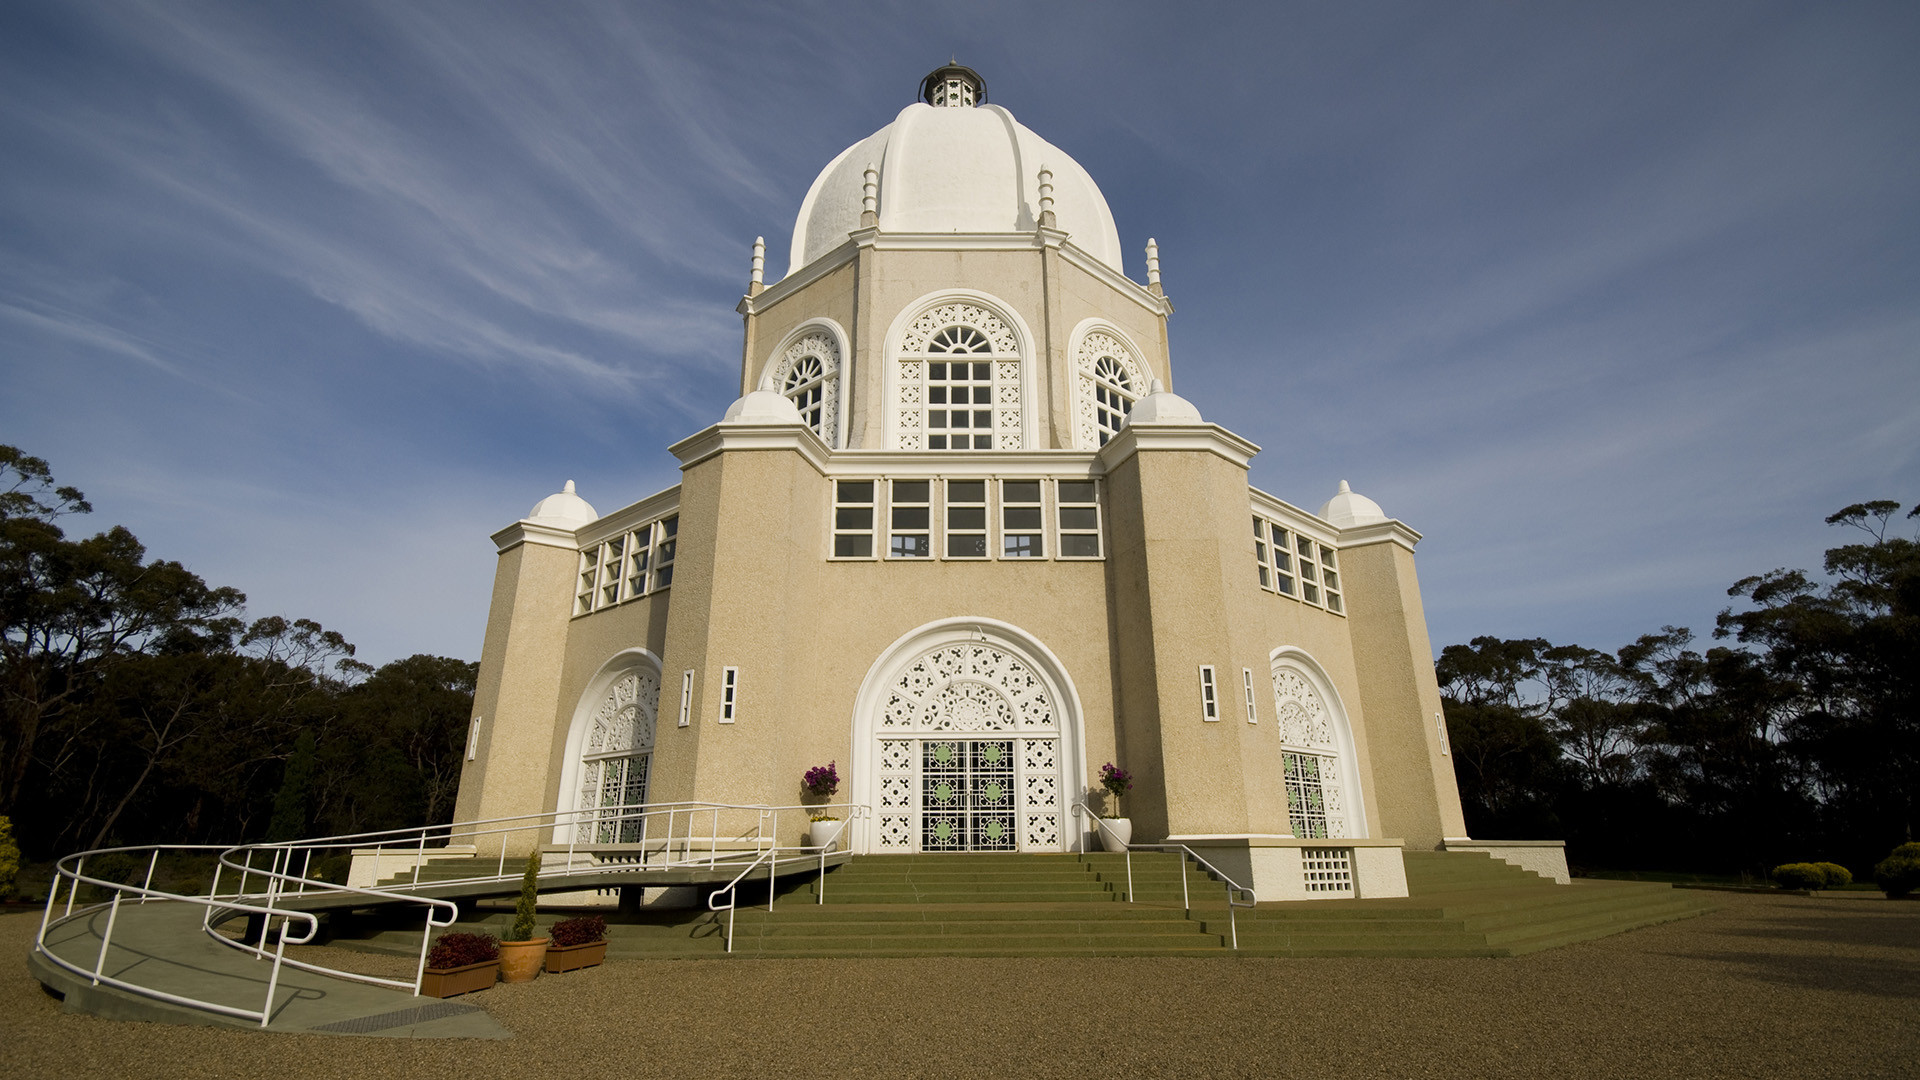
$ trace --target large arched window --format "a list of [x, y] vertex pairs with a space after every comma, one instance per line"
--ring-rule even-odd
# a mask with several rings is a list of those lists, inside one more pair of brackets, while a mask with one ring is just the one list
[[1113, 334], [1096, 330], [1085, 334], [1075, 352], [1076, 386], [1076, 440], [1082, 449], [1098, 449], [1119, 432], [1134, 402], [1147, 391], [1144, 369], [1129, 347]]
[[581, 703], [590, 710], [576, 722], [585, 724], [579, 735], [575, 773], [578, 810], [599, 812], [582, 814], [576, 824], [575, 837], [587, 843], [630, 843], [640, 840], [639, 806], [647, 801], [651, 759], [654, 743], [660, 683], [657, 668], [645, 663], [615, 674], [610, 681], [596, 680], [603, 687], [597, 696]]
[[840, 351], [835, 336], [826, 329], [817, 326], [808, 330], [780, 350], [770, 371], [775, 386], [782, 395], [793, 401], [805, 423], [830, 446], [838, 446]]
[[909, 450], [967, 451], [1022, 448], [1024, 442], [1021, 391], [1021, 357], [1016, 336], [1005, 320], [982, 306], [961, 302], [934, 305], [913, 321], [902, 337], [896, 367], [896, 423], [898, 448]]
[[1302, 655], [1281, 655], [1273, 661], [1272, 682], [1281, 746], [1282, 768], [1289, 822], [1293, 835], [1303, 839], [1362, 837], [1366, 835], [1351, 733], [1341, 705], [1321, 673]]

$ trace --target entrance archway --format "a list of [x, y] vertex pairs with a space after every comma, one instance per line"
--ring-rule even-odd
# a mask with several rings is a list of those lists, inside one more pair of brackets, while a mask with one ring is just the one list
[[960, 618], [930, 623], [903, 636], [882, 653], [867, 675], [855, 703], [851, 797], [875, 809], [852, 838], [857, 851], [877, 853], [936, 851], [1062, 851], [1071, 846], [1074, 823], [1068, 808], [1086, 771], [1077, 691], [1056, 657], [1030, 634], [996, 620]]

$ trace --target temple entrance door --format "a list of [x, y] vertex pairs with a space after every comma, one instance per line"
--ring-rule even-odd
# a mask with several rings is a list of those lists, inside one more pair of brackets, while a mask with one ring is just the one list
[[1012, 851], [1017, 849], [1015, 794], [1017, 783], [1013, 740], [927, 740], [920, 745], [921, 851]]

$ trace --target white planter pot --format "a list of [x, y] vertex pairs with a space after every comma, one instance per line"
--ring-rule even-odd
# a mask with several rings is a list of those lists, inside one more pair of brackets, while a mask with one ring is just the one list
[[823, 820], [811, 822], [808, 829], [808, 842], [810, 846], [822, 847], [835, 841], [840, 835], [846, 824], [845, 820]]
[[1127, 818], [1102, 818], [1097, 829], [1103, 848], [1109, 851], [1124, 851], [1131, 840], [1132, 830], [1131, 820]]

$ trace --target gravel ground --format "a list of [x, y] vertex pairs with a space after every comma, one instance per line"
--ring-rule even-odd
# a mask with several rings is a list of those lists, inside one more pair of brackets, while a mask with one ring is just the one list
[[[0, 1068], [5, 1077], [413, 1077], [535, 1075], [889, 1077], [1348, 1077], [1622, 1076], [1679, 1077], [1920, 1076], [1920, 903], [1719, 893], [1716, 914], [1511, 960], [1067, 959], [628, 961], [460, 999], [483, 1005], [517, 1036], [510, 1041], [400, 1040], [273, 1034], [109, 1021], [64, 1014], [17, 962], [0, 965]], [[38, 922], [31, 915], [0, 916], [0, 950], [21, 957]]]

